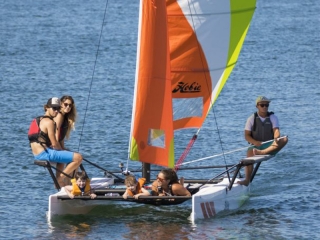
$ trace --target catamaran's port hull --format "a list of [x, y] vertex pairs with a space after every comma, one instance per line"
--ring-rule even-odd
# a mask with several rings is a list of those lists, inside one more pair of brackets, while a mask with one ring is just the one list
[[222, 182], [214, 185], [206, 185], [201, 188], [196, 194], [192, 196], [192, 212], [190, 217], [193, 222], [197, 219], [211, 218], [215, 216], [220, 212], [227, 210], [234, 210], [240, 208], [249, 197], [250, 188], [242, 185], [237, 184], [237, 181], [244, 180], [236, 178], [231, 190], [228, 190], [229, 183], [228, 178], [224, 178]]
[[56, 194], [52, 195], [49, 196], [49, 204], [48, 217], [49, 219], [55, 215], [65, 215], [69, 214], [73, 215], [82, 214], [86, 214], [90, 212], [96, 205], [97, 207], [97, 202], [93, 201], [83, 200], [78, 199], [68, 200], [64, 200], [57, 198], [60, 196], [64, 196], [67, 194], [61, 191]]
[[229, 183], [228, 178], [224, 178], [224, 180], [216, 185], [206, 185], [201, 188], [192, 198], [192, 206], [191, 221], [195, 221], [197, 219], [204, 219], [213, 217], [220, 212], [226, 210], [234, 210], [240, 208], [249, 197], [249, 187], [237, 184], [240, 179], [236, 178], [231, 190], [228, 190]]

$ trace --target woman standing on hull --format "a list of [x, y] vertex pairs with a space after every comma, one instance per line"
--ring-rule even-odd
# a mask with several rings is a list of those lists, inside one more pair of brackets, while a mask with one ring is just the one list
[[[65, 139], [69, 139], [70, 137], [71, 130], [75, 130], [75, 124], [77, 116], [77, 113], [75, 104], [74, 99], [71, 97], [73, 96], [63, 95], [60, 100], [61, 104], [61, 108], [60, 111], [54, 119], [56, 123], [56, 138], [59, 142], [62, 149], [67, 150], [65, 147], [64, 142]], [[57, 163], [57, 169], [60, 170], [56, 172], [58, 178], [59, 173], [64, 170], [64, 164], [62, 163]]]

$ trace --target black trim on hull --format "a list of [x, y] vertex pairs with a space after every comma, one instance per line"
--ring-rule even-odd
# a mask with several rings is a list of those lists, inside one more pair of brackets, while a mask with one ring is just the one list
[[97, 196], [94, 200], [93, 198], [92, 200], [90, 196], [75, 196], [74, 199], [71, 199], [67, 196], [58, 196], [57, 198], [63, 201], [76, 200], [81, 200], [88, 201], [86, 200], [95, 201], [123, 201], [139, 203], [143, 204], [162, 205], [177, 205], [182, 203], [190, 199], [192, 199], [192, 197], [182, 196], [140, 196], [138, 200], [132, 197], [127, 197], [129, 198], [125, 199], [124, 200], [122, 196]]

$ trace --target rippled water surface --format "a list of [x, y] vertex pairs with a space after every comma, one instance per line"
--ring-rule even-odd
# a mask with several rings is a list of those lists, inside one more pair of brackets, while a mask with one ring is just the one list
[[[0, 9], [0, 58], [1, 130], [0, 172], [2, 187], [0, 195], [0, 237], [6, 239], [313, 239], [320, 238], [318, 229], [320, 216], [319, 195], [320, 182], [318, 177], [320, 146], [319, 106], [320, 96], [319, 62], [320, 42], [319, 4], [316, 0], [302, 1], [259, 1], [253, 20], [238, 63], [209, 116], [187, 161], [247, 146], [242, 136], [246, 118], [255, 111], [254, 102], [257, 95], [266, 95], [272, 99], [270, 109], [278, 115], [282, 134], [289, 135], [289, 144], [272, 160], [262, 164], [253, 184], [251, 197], [239, 210], [193, 224], [188, 219], [191, 210], [189, 202], [173, 207], [161, 207], [126, 204], [114, 204], [84, 216], [66, 216], [47, 221], [48, 196], [55, 191], [51, 179], [45, 170], [34, 165], [27, 139], [27, 132], [31, 119], [43, 113], [43, 105], [49, 97], [69, 94], [75, 98], [78, 114], [76, 130], [66, 144], [70, 149], [78, 150], [88, 159], [110, 170], [117, 170], [120, 162], [126, 163], [133, 94], [138, 16], [138, 1], [108, 1], [101, 39], [99, 38], [106, 5], [106, 1], [62, 1], [14, 0], [2, 1]], [[246, 153], [240, 152], [194, 164], [201, 165], [235, 163]], [[183, 172], [184, 177], [193, 177], [197, 175], [213, 177], [212, 169], [200, 172]], [[100, 170], [87, 166], [87, 171], [93, 176], [104, 176]], [[177, 158], [186, 144], [181, 139], [176, 150]], [[96, 56], [100, 40], [100, 46], [97, 61]], [[133, 167], [140, 167], [135, 163], [129, 163]], [[183, 137], [190, 138], [191, 134]]]

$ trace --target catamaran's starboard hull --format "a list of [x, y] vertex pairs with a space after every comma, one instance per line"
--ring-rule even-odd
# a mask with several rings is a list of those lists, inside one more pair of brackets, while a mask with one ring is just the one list
[[[49, 196], [48, 217], [49, 219], [55, 215], [65, 215], [69, 214], [73, 215], [82, 214], [86, 214], [90, 212], [94, 207], [101, 205], [109, 205], [111, 201], [94, 201], [79, 199], [65, 200], [60, 198], [68, 196], [63, 187], [61, 190], [55, 194]], [[107, 187], [114, 184], [114, 179], [110, 178], [93, 178], [90, 184], [92, 189], [100, 187]]]
[[226, 210], [234, 210], [240, 208], [249, 197], [249, 187], [237, 184], [240, 179], [236, 179], [233, 185], [231, 190], [228, 190], [229, 181], [227, 177], [221, 182], [214, 185], [206, 185], [201, 188], [192, 198], [192, 206], [191, 221], [195, 221], [197, 219], [204, 219], [211, 218], [215, 216], [220, 212]]
[[[90, 212], [95, 206], [100, 205], [101, 205], [102, 202], [83, 200], [79, 199], [67, 200], [58, 199], [59, 196], [67, 196], [63, 188], [62, 190], [55, 194], [49, 196], [49, 203], [48, 216], [49, 220], [52, 216], [59, 215], [72, 214], [70, 215], [86, 214]], [[111, 204], [108, 202], [103, 202], [103, 204]]]

